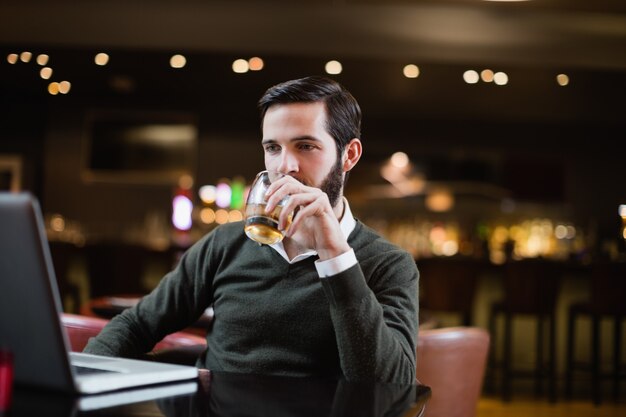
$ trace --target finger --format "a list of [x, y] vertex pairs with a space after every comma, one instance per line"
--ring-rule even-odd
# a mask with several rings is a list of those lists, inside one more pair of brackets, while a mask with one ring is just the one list
[[274, 193], [280, 188], [289, 183], [298, 184], [303, 185], [299, 181], [292, 177], [287, 175], [286, 175], [282, 177], [278, 179], [277, 179], [270, 184], [267, 189], [266, 195], [270, 196]]
[[281, 231], [287, 229], [289, 216], [292, 216], [292, 221], [297, 211], [299, 217], [302, 208], [312, 203], [321, 196], [322, 192], [311, 192], [307, 193], [291, 194], [285, 203], [280, 214], [278, 227]]
[[306, 206], [301, 206], [297, 216], [293, 220], [286, 234], [289, 238], [297, 231], [301, 224], [309, 218], [314, 217], [320, 218], [328, 214], [331, 218], [335, 218], [325, 195], [321, 195]]
[[284, 177], [280, 179], [275, 181], [271, 183], [268, 187], [266, 192], [266, 196], [271, 196], [285, 181]]
[[289, 180], [276, 185], [272, 193], [268, 193], [266, 209], [267, 213], [271, 213], [277, 205], [282, 204], [284, 207], [290, 199], [287, 202], [283, 201], [285, 197], [295, 195], [295, 194], [311, 192], [313, 193], [317, 192], [321, 192], [319, 189], [305, 186], [303, 184], [292, 178], [290, 182]]
[[313, 191], [315, 192], [294, 192], [289, 194], [289, 199], [286, 200], [283, 205], [283, 210], [288, 212], [292, 212], [300, 206], [305, 206], [311, 203], [317, 199], [323, 193]]
[[266, 193], [266, 211], [270, 214], [279, 203], [287, 196], [293, 193], [299, 192], [299, 188], [302, 184], [291, 177], [284, 177], [270, 185]]
[[316, 217], [316, 215], [319, 211], [317, 207], [315, 207], [316, 203], [313, 203], [306, 207], [301, 209], [296, 217], [291, 224], [289, 228], [285, 233], [286, 237], [291, 237], [297, 232], [300, 227], [304, 227], [305, 222], [313, 217]]
[[282, 202], [285, 198], [285, 197], [289, 196], [289, 191], [284, 186], [280, 186], [282, 187], [276, 188], [270, 195], [269, 191], [266, 195], [267, 196], [266, 205], [266, 211], [268, 214], [273, 212], [276, 206]]

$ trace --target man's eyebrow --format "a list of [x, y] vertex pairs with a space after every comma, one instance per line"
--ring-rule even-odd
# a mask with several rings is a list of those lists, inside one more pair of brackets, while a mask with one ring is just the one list
[[303, 141], [308, 141], [321, 142], [321, 140], [313, 136], [307, 135], [302, 136], [296, 137], [290, 140], [290, 142]]
[[[302, 135], [304, 136], [300, 136], [289, 139], [289, 142], [308, 141], [321, 142], [321, 140], [313, 136], [307, 135]], [[262, 141], [262, 145], [278, 143], [278, 141], [274, 139], [263, 139]]]

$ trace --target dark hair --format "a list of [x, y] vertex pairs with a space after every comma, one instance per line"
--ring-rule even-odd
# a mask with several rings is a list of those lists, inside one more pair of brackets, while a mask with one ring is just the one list
[[361, 118], [361, 110], [356, 100], [347, 89], [337, 82], [328, 78], [317, 76], [311, 76], [281, 83], [269, 88], [260, 99], [258, 103], [261, 119], [261, 129], [263, 125], [263, 120], [268, 109], [273, 105], [308, 102], [325, 102], [327, 121], [326, 130], [335, 140], [339, 158], [350, 140], [354, 138], [360, 138]]

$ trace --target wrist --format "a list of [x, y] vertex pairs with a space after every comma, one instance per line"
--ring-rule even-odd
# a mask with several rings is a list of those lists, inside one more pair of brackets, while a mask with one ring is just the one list
[[335, 258], [351, 250], [351, 247], [345, 241], [344, 244], [331, 248], [326, 248], [317, 250], [318, 256], [321, 261], [323, 261]]
[[331, 259], [325, 260], [319, 259], [315, 261], [315, 265], [320, 278], [324, 278], [336, 275], [350, 268], [358, 263], [353, 249], [351, 247], [348, 251]]

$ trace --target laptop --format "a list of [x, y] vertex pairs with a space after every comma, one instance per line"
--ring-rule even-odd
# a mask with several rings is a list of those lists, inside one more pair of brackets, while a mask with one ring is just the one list
[[69, 344], [59, 316], [62, 309], [40, 207], [36, 198], [29, 193], [14, 193], [0, 192], [0, 347], [12, 351], [14, 358], [14, 379], [16, 384], [76, 393], [91, 394], [176, 381], [187, 381], [187, 392], [191, 389], [190, 380], [197, 378], [199, 372], [195, 367], [119, 358], [106, 357], [69, 351]]
[[[10, 415], [15, 417], [24, 416], [69, 417], [81, 415], [83, 411], [101, 410], [101, 409], [166, 398], [168, 402], [191, 401], [190, 394], [194, 394], [197, 390], [197, 383], [192, 381], [152, 385], [142, 388], [131, 388], [104, 393], [84, 395], [58, 395], [56, 391], [44, 390], [28, 390], [18, 389], [13, 392]], [[113, 411], [114, 416], [120, 414]]]

